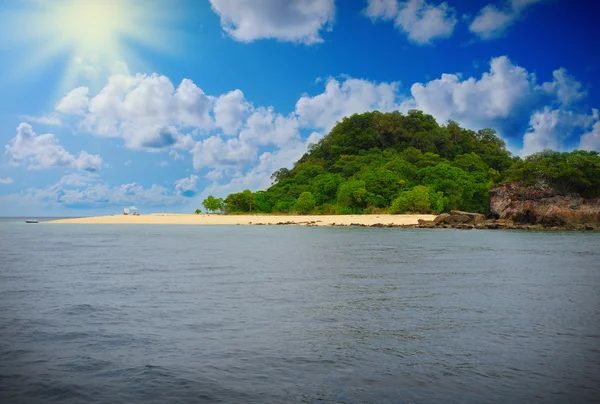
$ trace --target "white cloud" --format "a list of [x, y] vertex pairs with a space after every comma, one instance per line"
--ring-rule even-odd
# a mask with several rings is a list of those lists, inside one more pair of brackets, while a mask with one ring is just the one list
[[64, 175], [59, 181], [58, 184], [62, 185], [71, 186], [85, 186], [99, 181], [98, 175], [94, 173], [88, 173], [84, 174], [78, 173], [72, 173]]
[[166, 161], [162, 161], [159, 163], [160, 167], [168, 167], [169, 165], [170, 164]]
[[218, 168], [229, 167], [236, 167], [241, 168], [253, 162], [256, 157], [257, 152], [257, 148], [236, 138], [224, 140], [219, 136], [213, 136], [198, 142], [191, 151], [193, 158], [193, 167], [198, 170], [204, 167]]
[[583, 88], [582, 84], [576, 80], [573, 76], [569, 75], [565, 68], [561, 68], [553, 72], [553, 81], [545, 83], [541, 87], [550, 94], [555, 94], [560, 102], [565, 105], [569, 105], [581, 100], [587, 96], [587, 92]]
[[223, 30], [229, 34], [233, 39], [244, 42], [251, 42], [258, 39], [269, 38], [285, 41], [312, 44], [322, 42], [321, 31], [328, 29], [334, 21], [335, 7], [334, 0], [210, 0], [212, 8], [219, 16]]
[[77, 156], [72, 155], [60, 145], [53, 134], [49, 134], [37, 135], [29, 124], [25, 123], [21, 123], [17, 128], [17, 134], [5, 148], [13, 163], [18, 164], [21, 162], [27, 163], [29, 169], [41, 169], [57, 167], [69, 167], [89, 171], [96, 171], [100, 169], [102, 165], [102, 158], [98, 155], [93, 155], [83, 151]]
[[0, 184], [11, 184], [13, 183], [13, 179], [9, 177], [0, 177]]
[[366, 80], [347, 78], [342, 83], [335, 79], [329, 79], [324, 92], [313, 97], [306, 95], [302, 96], [296, 104], [296, 112], [300, 123], [303, 127], [321, 129], [328, 131], [343, 117], [372, 110], [378, 110], [382, 112], [392, 111], [401, 107], [398, 91], [398, 83], [376, 83]]
[[292, 141], [300, 138], [299, 129], [299, 122], [293, 114], [287, 117], [275, 113], [272, 107], [267, 108], [259, 107], [248, 118], [244, 126], [239, 135], [240, 141], [254, 145], [265, 145], [272, 144], [281, 147]]
[[244, 95], [241, 90], [236, 89], [220, 96], [216, 99], [213, 111], [215, 119], [215, 125], [221, 129], [225, 135], [235, 135], [242, 125], [244, 119], [251, 105], [244, 99]]
[[184, 129], [206, 129], [212, 127], [212, 120], [209, 114], [212, 100], [189, 79], [184, 79], [176, 89], [167, 77], [156, 74], [149, 75], [139, 74], [134, 76], [119, 74], [110, 77], [107, 85], [96, 95], [89, 100], [89, 105], [82, 124], [84, 130], [100, 136], [122, 138], [129, 149], [159, 149], [171, 147], [190, 148], [194, 144], [191, 135], [179, 132]]
[[215, 182], [223, 178], [223, 171], [221, 170], [216, 169], [208, 172], [204, 177], [210, 181], [213, 182]]
[[581, 136], [579, 148], [585, 150], [591, 150], [600, 151], [600, 120], [593, 125], [593, 126], [591, 131]]
[[192, 196], [195, 194], [197, 184], [198, 180], [198, 176], [192, 174], [190, 177], [183, 178], [179, 180], [175, 181], [175, 188], [178, 193], [187, 197]]
[[414, 98], [416, 108], [432, 115], [441, 123], [451, 119], [473, 128], [483, 128], [500, 119], [506, 119], [519, 112], [519, 108], [531, 103], [535, 92], [535, 77], [519, 66], [515, 65], [505, 56], [491, 59], [489, 72], [483, 74], [479, 80], [472, 77], [462, 80], [457, 74], [442, 74], [441, 78], [433, 80], [425, 84], [418, 83], [412, 84], [411, 91]]
[[37, 116], [21, 115], [20, 118], [28, 122], [32, 123], [36, 123], [41, 125], [54, 126], [58, 126], [62, 125], [60, 118], [56, 114], [52, 113], [47, 115]]
[[595, 149], [594, 141], [596, 137], [594, 132], [598, 127], [598, 110], [594, 110], [592, 115], [585, 115], [563, 109], [552, 109], [546, 106], [543, 110], [533, 113], [530, 119], [530, 125], [529, 129], [523, 138], [523, 147], [520, 154], [527, 155], [547, 149], [561, 151], [565, 150], [565, 141], [569, 139], [575, 130], [588, 128], [593, 125], [592, 132], [585, 135], [580, 138], [580, 146], [585, 149]]
[[381, 18], [384, 19], [393, 19], [397, 16], [398, 10], [398, 0], [369, 0], [367, 8], [364, 11], [365, 14], [373, 19]]
[[169, 152], [169, 156], [175, 160], [183, 160], [184, 158], [184, 156], [180, 154], [176, 151], [174, 150], [170, 150]]
[[55, 108], [58, 112], [69, 115], [83, 115], [86, 111], [89, 105], [89, 100], [88, 96], [89, 90], [87, 87], [78, 87], [73, 89], [56, 104]]
[[510, 11], [501, 11], [493, 5], [486, 5], [479, 13], [469, 26], [469, 30], [483, 39], [491, 39], [498, 36], [514, 22], [516, 16]]
[[411, 40], [419, 44], [426, 44], [430, 43], [435, 39], [448, 37], [452, 35], [454, 28], [457, 23], [455, 9], [451, 7], [445, 2], [438, 5], [433, 5], [424, 0], [411, 0], [398, 2], [395, 0], [370, 0], [364, 13], [372, 19], [394, 20], [395, 27], [406, 33]]
[[496, 38], [500, 36], [521, 17], [524, 10], [528, 7], [534, 4], [546, 0], [512, 0], [508, 6], [501, 10], [494, 5], [490, 4], [483, 7], [471, 23], [469, 27], [470, 31], [483, 40], [487, 40]]
[[147, 188], [135, 182], [116, 186], [111, 186], [102, 181], [96, 174], [83, 175], [78, 173], [72, 173], [64, 176], [56, 183], [46, 188], [29, 188], [22, 193], [8, 196], [20, 203], [33, 203], [44, 206], [65, 207], [80, 207], [84, 208], [117, 206], [120, 208], [124, 206], [136, 205], [142, 208], [157, 206], [168, 206], [186, 203], [186, 198], [178, 192], [174, 192], [162, 186], [154, 184]]

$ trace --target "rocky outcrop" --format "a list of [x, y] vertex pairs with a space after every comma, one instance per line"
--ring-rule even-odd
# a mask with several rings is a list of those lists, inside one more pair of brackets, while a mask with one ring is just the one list
[[559, 194], [547, 185], [541, 184], [530, 186], [525, 186], [521, 183], [510, 183], [490, 189], [489, 218], [507, 221], [520, 225], [540, 225], [546, 227], [578, 228], [582, 226], [587, 227], [600, 227], [600, 199], [586, 199], [577, 194]]
[[483, 214], [458, 211], [441, 214], [431, 221], [420, 220], [416, 227], [423, 228], [489, 229], [520, 229], [543, 230], [600, 230], [600, 199], [586, 199], [577, 194], [561, 195], [549, 187], [542, 184], [534, 186], [525, 186], [521, 183], [511, 183], [490, 189], [489, 213], [487, 219]]

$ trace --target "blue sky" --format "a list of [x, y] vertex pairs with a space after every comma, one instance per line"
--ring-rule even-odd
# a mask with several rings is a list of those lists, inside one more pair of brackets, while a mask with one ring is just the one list
[[87, 215], [120, 212], [124, 206], [137, 205], [144, 213], [160, 211], [192, 212], [208, 194], [222, 196], [245, 189], [259, 190], [269, 186], [271, 172], [290, 165], [304, 153], [308, 144], [322, 138], [341, 117], [376, 109], [382, 111], [420, 109], [433, 115], [441, 125], [451, 119], [470, 129], [495, 128], [514, 154], [523, 156], [542, 150], [600, 149], [600, 59], [594, 39], [600, 36], [595, 20], [600, 7], [588, 1], [544, 0], [345, 0], [10, 0], [0, 3], [0, 140], [5, 147], [0, 160], [0, 215]]

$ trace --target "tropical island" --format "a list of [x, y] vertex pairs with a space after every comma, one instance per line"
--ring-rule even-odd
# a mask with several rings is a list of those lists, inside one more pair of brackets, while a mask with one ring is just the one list
[[600, 155], [593, 151], [559, 152], [548, 150], [522, 158], [514, 156], [507, 150], [505, 143], [490, 129], [475, 131], [462, 128], [453, 120], [441, 127], [432, 116], [412, 109], [405, 115], [399, 112], [383, 113], [375, 111], [344, 118], [318, 144], [311, 144], [308, 151], [290, 169], [282, 168], [272, 175], [273, 185], [265, 191], [233, 193], [222, 199], [209, 196], [202, 204], [207, 211], [234, 214], [246, 213], [331, 215], [392, 214], [438, 214], [455, 211], [480, 213], [486, 217], [514, 223], [549, 227], [579, 225], [596, 226], [600, 225]]
[[[440, 126], [432, 116], [412, 109], [406, 115], [399, 112], [383, 113], [376, 111], [346, 117], [316, 144], [311, 144], [306, 153], [290, 168], [281, 168], [272, 175], [272, 185], [267, 190], [232, 193], [225, 198], [207, 197], [202, 204], [207, 213], [220, 213], [221, 219], [189, 219], [193, 222], [211, 224], [261, 224], [354, 225], [480, 228], [501, 228], [505, 227], [591, 229], [600, 228], [600, 156], [598, 152], [578, 150], [569, 152], [545, 151], [522, 158], [512, 155], [493, 129], [472, 130], [461, 128], [454, 120]], [[184, 221], [180, 215], [161, 214], [155, 217], [179, 217], [179, 221]], [[195, 215], [204, 216], [199, 208]], [[407, 215], [403, 220], [392, 218]]]

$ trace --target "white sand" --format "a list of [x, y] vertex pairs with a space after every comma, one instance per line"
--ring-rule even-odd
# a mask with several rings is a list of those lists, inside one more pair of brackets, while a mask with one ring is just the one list
[[249, 225], [287, 223], [301, 225], [313, 225], [320, 226], [360, 224], [369, 226], [374, 224], [393, 225], [416, 225], [419, 219], [428, 220], [433, 220], [436, 215], [414, 214], [392, 215], [385, 214], [373, 215], [289, 215], [253, 215], [183, 214], [158, 213], [137, 216], [133, 215], [117, 215], [55, 220], [46, 222], [52, 224], [172, 224], [195, 225]]

